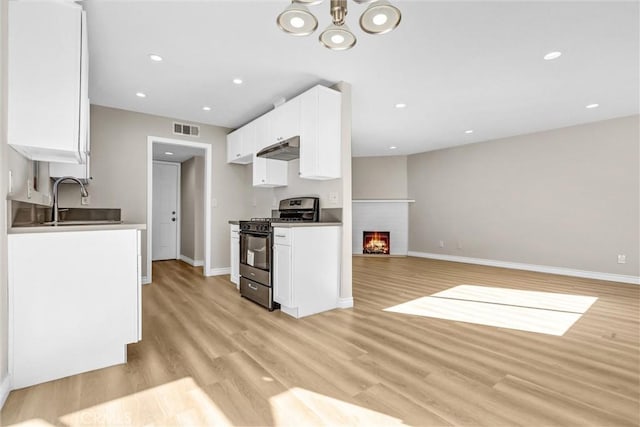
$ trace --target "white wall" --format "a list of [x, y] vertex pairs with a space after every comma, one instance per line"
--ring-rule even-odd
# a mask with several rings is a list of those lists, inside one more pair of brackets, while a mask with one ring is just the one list
[[[638, 276], [640, 272], [640, 178], [640, 116], [632, 116], [408, 156], [409, 197], [417, 201], [410, 206], [410, 250], [414, 251], [573, 269], [621, 275]], [[627, 254], [627, 264], [617, 264], [617, 254]]]

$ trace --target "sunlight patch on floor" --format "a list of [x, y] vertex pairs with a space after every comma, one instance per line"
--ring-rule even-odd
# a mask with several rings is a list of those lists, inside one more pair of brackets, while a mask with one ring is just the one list
[[461, 285], [434, 294], [430, 296], [423, 297], [384, 309], [385, 311], [443, 319], [532, 332], [561, 336], [582, 316], [597, 299], [598, 297], [521, 290], [471, 285]]
[[109, 426], [170, 425], [204, 425], [229, 426], [234, 425], [192, 378], [186, 377], [181, 379], [74, 412], [60, 417], [62, 423], [69, 426]]
[[404, 425], [400, 419], [366, 408], [304, 389], [300, 388], [292, 388], [269, 399], [275, 426], [308, 426], [312, 425], [353, 426], [397, 426]]
[[[53, 425], [44, 420], [40, 419], [33, 419], [15, 424], [11, 424], [11, 427], [54, 427]], [[1, 423], [0, 421], [0, 425], [2, 425]]]

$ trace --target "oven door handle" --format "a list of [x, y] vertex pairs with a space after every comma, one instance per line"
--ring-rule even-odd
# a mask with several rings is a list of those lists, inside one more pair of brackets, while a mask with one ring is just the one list
[[240, 231], [239, 234], [242, 235], [248, 235], [261, 238], [268, 238], [270, 235], [270, 233], [249, 232], [247, 231]]

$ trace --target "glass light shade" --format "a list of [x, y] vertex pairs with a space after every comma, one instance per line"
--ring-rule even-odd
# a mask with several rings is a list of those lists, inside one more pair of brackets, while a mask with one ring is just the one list
[[277, 17], [277, 25], [286, 33], [297, 36], [306, 36], [312, 34], [316, 29], [318, 25], [317, 18], [309, 11], [307, 7], [294, 1]]
[[326, 47], [332, 50], [346, 50], [352, 48], [356, 43], [356, 37], [350, 30], [346, 24], [340, 26], [333, 24], [320, 34], [319, 41]]
[[308, 5], [316, 5], [322, 3], [323, 0], [294, 0], [294, 2], [303, 4]]
[[398, 26], [401, 20], [401, 14], [400, 10], [385, 0], [377, 0], [370, 5], [360, 17], [360, 25], [362, 30], [370, 34], [384, 34], [390, 32]]

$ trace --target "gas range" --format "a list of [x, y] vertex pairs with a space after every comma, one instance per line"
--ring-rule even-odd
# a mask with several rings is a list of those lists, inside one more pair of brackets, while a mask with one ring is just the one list
[[249, 232], [268, 233], [272, 231], [271, 223], [290, 222], [319, 222], [319, 199], [315, 197], [300, 197], [281, 200], [279, 204], [278, 217], [268, 218], [253, 218], [248, 221], [240, 221], [240, 231]]

